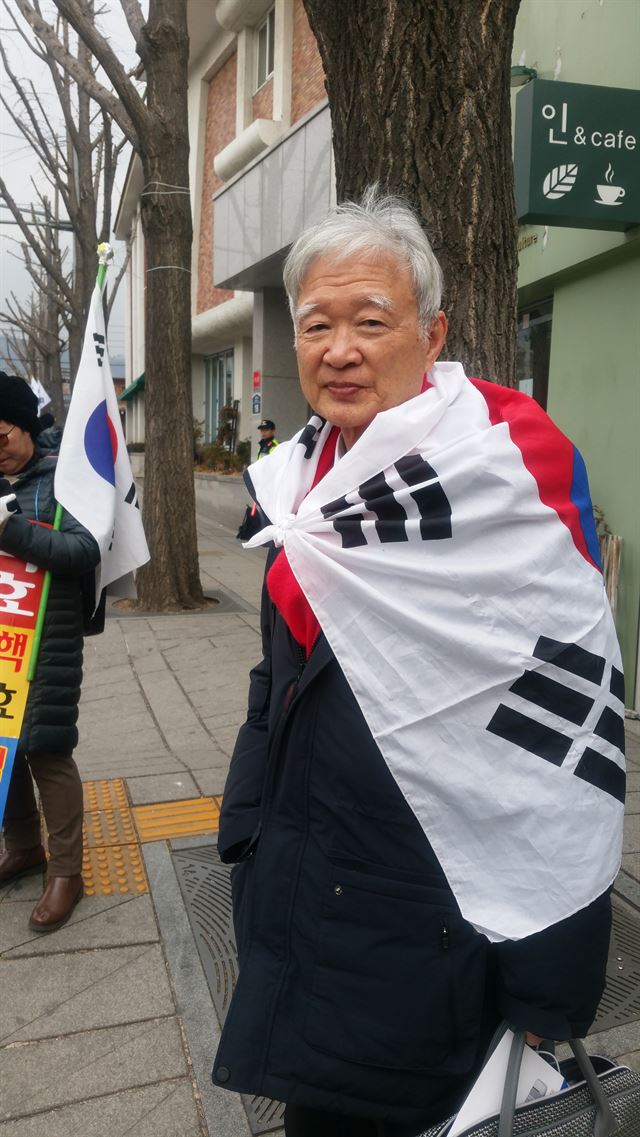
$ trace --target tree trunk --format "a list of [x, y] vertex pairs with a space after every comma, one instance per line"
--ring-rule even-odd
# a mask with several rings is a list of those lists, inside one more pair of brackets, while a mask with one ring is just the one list
[[189, 190], [187, 80], [188, 40], [185, 5], [171, 0], [150, 0], [149, 19], [143, 30], [148, 106], [154, 120], [150, 129], [139, 138], [145, 186], [142, 202], [142, 221], [147, 259], [146, 290], [145, 401], [145, 474], [143, 514], [152, 560], [138, 574], [138, 591], [141, 608], [167, 610], [198, 607], [204, 600], [199, 576], [193, 468], [193, 421], [191, 387], [191, 253], [192, 231]]
[[519, 0], [381, 0], [303, 0], [309, 21], [316, 37], [325, 70], [332, 121], [338, 201], [356, 197], [372, 182], [408, 198], [421, 215], [445, 275], [444, 306], [450, 320], [445, 356], [462, 361], [468, 373], [511, 385], [515, 383], [517, 276], [517, 228], [513, 193], [509, 85], [513, 33]]

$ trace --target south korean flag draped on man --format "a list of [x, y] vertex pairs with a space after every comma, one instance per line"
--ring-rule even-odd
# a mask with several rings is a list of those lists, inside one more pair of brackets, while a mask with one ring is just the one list
[[127, 576], [150, 559], [121, 422], [111, 372], [104, 322], [102, 288], [96, 283], [91, 301], [81, 358], [61, 443], [55, 478], [56, 499], [91, 532], [101, 550], [101, 562], [96, 572], [96, 604], [103, 589]]
[[533, 400], [515, 391], [467, 378], [459, 363], [435, 364], [426, 390], [411, 400], [379, 414], [354, 445], [312, 489], [319, 456], [333, 427], [317, 416], [296, 437], [250, 469], [248, 479], [270, 524], [247, 544], [251, 547], [271, 541], [283, 547], [292, 569], [350, 685], [385, 761], [435, 850], [464, 916], [492, 940], [519, 939], [557, 922], [586, 906], [612, 883], [620, 865], [624, 791], [624, 698], [620, 654], [598, 563], [598, 548], [582, 458]]

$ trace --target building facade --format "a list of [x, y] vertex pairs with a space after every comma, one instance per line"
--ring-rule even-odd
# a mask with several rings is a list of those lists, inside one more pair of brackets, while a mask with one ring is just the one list
[[[283, 439], [303, 424], [308, 412], [297, 383], [292, 328], [280, 272], [288, 247], [305, 226], [325, 215], [335, 200], [331, 126], [320, 57], [301, 0], [220, 0], [206, 4], [188, 0], [191, 49], [189, 100], [191, 143], [190, 179], [194, 221], [192, 272], [193, 408], [207, 441], [215, 439], [221, 409], [235, 403], [238, 413], [237, 439], [249, 438], [255, 455], [258, 423], [265, 416], [274, 420]], [[520, 230], [518, 382], [537, 399], [583, 452], [590, 474], [593, 499], [622, 546], [616, 617], [625, 661], [628, 706], [639, 706], [638, 647], [640, 620], [640, 352], [640, 229], [617, 233], [529, 224]], [[541, 78], [635, 89], [640, 87], [640, 6], [623, 0], [581, 0], [523, 0], [515, 32], [513, 82], [534, 73]], [[144, 438], [144, 254], [139, 227], [138, 182], [133, 162], [122, 199], [115, 234], [132, 240], [129, 306], [131, 314], [127, 361], [128, 440]], [[518, 88], [512, 89], [514, 112]]]

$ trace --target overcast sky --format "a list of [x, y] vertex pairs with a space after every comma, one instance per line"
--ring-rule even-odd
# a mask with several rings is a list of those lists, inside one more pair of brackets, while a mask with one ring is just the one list
[[[0, 168], [9, 190], [17, 203], [29, 205], [34, 199], [33, 178], [40, 186], [44, 183], [35, 156], [4, 109], [0, 106]], [[43, 104], [54, 122], [61, 119], [57, 98], [53, 90], [48, 70], [35, 56], [13, 27], [6, 11], [0, 8], [0, 32], [13, 71], [20, 78], [33, 79]], [[11, 216], [3, 204], [0, 211], [0, 311], [4, 311], [7, 296], [13, 291], [21, 301], [26, 301], [31, 293], [32, 284], [23, 264], [20, 246], [21, 233], [17, 226], [5, 222]], [[98, 21], [99, 27], [110, 39], [121, 61], [132, 66], [137, 62], [132, 39], [121, 11], [119, 0], [107, 0], [102, 6], [106, 10]], [[109, 347], [112, 355], [122, 355], [124, 351], [124, 281], [113, 311], [109, 329]], [[12, 85], [0, 60], [0, 85], [4, 96], [16, 107], [17, 103]], [[126, 172], [128, 156], [126, 152], [121, 156], [112, 214], [115, 218], [119, 191]], [[114, 276], [124, 252], [124, 245], [115, 242]], [[42, 12], [53, 23], [51, 3], [44, 3]]]

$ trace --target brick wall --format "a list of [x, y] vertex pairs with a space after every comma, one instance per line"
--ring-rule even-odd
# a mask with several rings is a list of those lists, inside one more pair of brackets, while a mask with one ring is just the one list
[[232, 297], [233, 291], [213, 288], [213, 210], [212, 194], [224, 184], [215, 174], [213, 166], [214, 156], [234, 139], [236, 131], [236, 82], [237, 58], [234, 53], [210, 81], [208, 91], [202, 190], [200, 206], [201, 212], [198, 261], [197, 313], [202, 312], [219, 304]]
[[315, 37], [308, 23], [302, 0], [294, 0], [292, 95], [291, 122], [295, 123], [326, 97], [323, 68]]
[[269, 78], [253, 96], [252, 103], [252, 122], [259, 118], [266, 119], [272, 119], [273, 115], [273, 78]]

